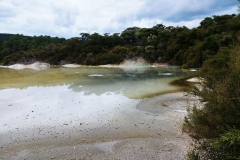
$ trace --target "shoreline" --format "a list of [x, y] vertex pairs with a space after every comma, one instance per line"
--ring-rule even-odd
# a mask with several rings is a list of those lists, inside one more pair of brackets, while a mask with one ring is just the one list
[[98, 65], [94, 66], [75, 64], [70, 64], [56, 65], [52, 65], [48, 63], [44, 62], [40, 62], [38, 61], [30, 63], [19, 63], [3, 66], [5, 65], [0, 65], [0, 68], [6, 68], [19, 70], [26, 69], [30, 69], [39, 70], [46, 69], [48, 68], [57, 66], [58, 67], [72, 68], [87, 67], [93, 67], [112, 68], [135, 68], [150, 67], [175, 68], [180, 68], [176, 66], [170, 66], [166, 63], [153, 63], [151, 64], [144, 61], [139, 60], [135, 61], [129, 60], [127, 60], [120, 64], [114, 64]]
[[[182, 133], [181, 126], [188, 106], [196, 102], [196, 98], [185, 96], [186, 92], [179, 92], [175, 93], [170, 93], [144, 99], [135, 106], [136, 113], [138, 113], [142, 118], [131, 117], [133, 122], [130, 126], [125, 126], [124, 124], [120, 123], [114, 126], [108, 126], [101, 128], [96, 128], [86, 132], [81, 132], [71, 131], [71, 126], [68, 130], [68, 137], [57, 135], [57, 138], [50, 137], [30, 142], [30, 139], [26, 139], [25, 141], [17, 143], [13, 141], [12, 144], [2, 147], [0, 151], [0, 159], [75, 159], [138, 159], [186, 159], [185, 154], [186, 156], [187, 151], [190, 146], [191, 140], [187, 135]], [[39, 138], [33, 135], [31, 138]], [[110, 131], [106, 134], [105, 130], [109, 130]]]

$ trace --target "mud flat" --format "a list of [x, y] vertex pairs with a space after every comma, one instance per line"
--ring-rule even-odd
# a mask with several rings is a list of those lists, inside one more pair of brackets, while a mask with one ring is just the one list
[[151, 98], [135, 101], [128, 110], [121, 110], [121, 116], [114, 116], [110, 119], [106, 119], [106, 122], [96, 125], [88, 126], [92, 123], [81, 123], [83, 122], [63, 124], [59, 126], [44, 125], [45, 128], [34, 128], [18, 131], [19, 132], [12, 130], [1, 135], [1, 140], [0, 159], [99, 159], [134, 159], [138, 160], [143, 159], [165, 159], [186, 159], [185, 155], [190, 145], [190, 138], [186, 135], [182, 133], [181, 126], [186, 112], [187, 106], [191, 105], [197, 101], [197, 99], [193, 97], [187, 96], [185, 92], [178, 92], [161, 95]]

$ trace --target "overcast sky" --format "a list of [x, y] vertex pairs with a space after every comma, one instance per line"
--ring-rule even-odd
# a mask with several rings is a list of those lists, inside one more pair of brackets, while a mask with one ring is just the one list
[[167, 26], [186, 26], [189, 28], [197, 27], [202, 20], [207, 16], [228, 14], [237, 14], [238, 0], [0, 0], [0, 33], [8, 33], [21, 34], [33, 36], [46, 35], [62, 37], [68, 38], [73, 37], [77, 37], [82, 32], [92, 33], [96, 32], [101, 34], [108, 33], [119, 33], [129, 27], [137, 26], [138, 27], [150, 27], [161, 23]]

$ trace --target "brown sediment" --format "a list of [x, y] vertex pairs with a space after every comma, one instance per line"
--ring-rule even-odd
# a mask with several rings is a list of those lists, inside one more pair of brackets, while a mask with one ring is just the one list
[[171, 93], [186, 92], [189, 90], [190, 90], [199, 82], [193, 82], [187, 81], [190, 79], [195, 77], [186, 77], [188, 78], [183, 78], [175, 80], [169, 83], [171, 85], [179, 87], [177, 88], [176, 89], [162, 92], [152, 93], [146, 94], [141, 97], [137, 97], [140, 98], [149, 98], [162, 95]]
[[186, 88], [178, 88], [178, 89], [167, 91], [162, 92], [152, 93], [146, 94], [140, 97], [135, 98], [138, 99], [141, 98], [139, 99], [149, 98], [162, 95], [166, 94], [175, 93], [182, 92], [186, 90]]

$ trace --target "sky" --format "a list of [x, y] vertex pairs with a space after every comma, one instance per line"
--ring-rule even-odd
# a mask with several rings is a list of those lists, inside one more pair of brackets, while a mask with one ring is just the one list
[[120, 33], [124, 30], [129, 27], [151, 28], [157, 24], [162, 24], [166, 26], [185, 26], [189, 28], [197, 27], [204, 18], [214, 16], [212, 15], [238, 14], [237, 8], [239, 4], [237, 0], [158, 0], [0, 0], [0, 33], [5, 33], [20, 34], [32, 36], [47, 35], [55, 37], [62, 37], [66, 38], [77, 37], [83, 32], [92, 34], [96, 32], [103, 35], [105, 33]]

